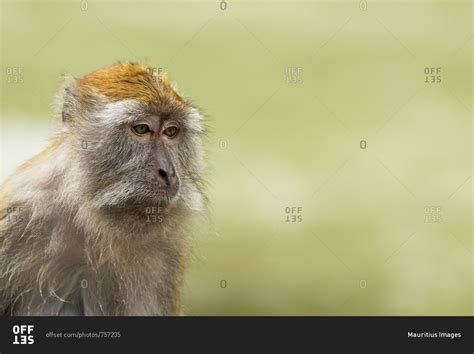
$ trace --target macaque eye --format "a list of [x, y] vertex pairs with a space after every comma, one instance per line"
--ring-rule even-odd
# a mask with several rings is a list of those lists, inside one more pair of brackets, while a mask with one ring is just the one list
[[164, 129], [163, 134], [164, 134], [170, 138], [174, 138], [177, 134], [178, 132], [178, 128], [174, 126], [167, 127], [169, 128]]
[[133, 129], [137, 134], [142, 135], [147, 133], [151, 131], [148, 125], [146, 124], [138, 124], [134, 126], [133, 125]]

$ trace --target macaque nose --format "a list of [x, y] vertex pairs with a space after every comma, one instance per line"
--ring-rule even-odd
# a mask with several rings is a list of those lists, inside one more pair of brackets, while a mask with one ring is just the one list
[[163, 189], [162, 192], [166, 189], [168, 193], [171, 193], [172, 195], [176, 194], [179, 188], [179, 180], [170, 155], [168, 151], [161, 141], [158, 141], [155, 152], [155, 165], [157, 169], [155, 171], [158, 181], [160, 189]]
[[158, 175], [161, 180], [167, 187], [171, 189], [172, 193], [173, 192], [177, 189], [178, 185], [178, 180], [175, 173], [173, 169], [169, 170], [167, 169], [159, 168], [158, 171]]
[[159, 176], [164, 180], [167, 186], [171, 185], [170, 184], [170, 181], [168, 175], [168, 174], [165, 170], [160, 168], [158, 172], [159, 172]]

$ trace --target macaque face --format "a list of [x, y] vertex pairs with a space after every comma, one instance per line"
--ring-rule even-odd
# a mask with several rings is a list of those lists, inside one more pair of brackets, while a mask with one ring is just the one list
[[177, 145], [183, 137], [183, 133], [177, 115], [157, 112], [157, 113], [144, 114], [142, 117], [127, 124], [125, 129], [129, 131], [132, 144], [137, 146], [137, 148], [147, 148], [148, 163], [143, 170], [150, 174], [151, 179], [157, 186], [158, 194], [166, 199], [171, 199], [176, 196], [179, 189], [180, 180], [172, 157], [173, 149], [177, 150]]
[[83, 150], [85, 168], [95, 185], [91, 185], [95, 202], [100, 206], [118, 206], [159, 205], [165, 207], [178, 200], [185, 198], [187, 193], [199, 187], [193, 183], [199, 178], [200, 140], [202, 129], [200, 123], [201, 117], [195, 108], [184, 105], [173, 105], [158, 107], [143, 104], [133, 99], [107, 103], [88, 119], [91, 124], [85, 125], [86, 129], [81, 134], [87, 142], [88, 148]]

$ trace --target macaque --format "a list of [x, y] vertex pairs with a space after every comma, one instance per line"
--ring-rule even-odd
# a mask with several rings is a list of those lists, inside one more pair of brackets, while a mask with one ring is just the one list
[[203, 173], [205, 167], [202, 140], [204, 129], [202, 115], [173, 89], [166, 76], [139, 64], [126, 62], [93, 72], [81, 78], [66, 77], [58, 99], [58, 117], [60, 128], [43, 151], [21, 166], [5, 181], [0, 190], [0, 315], [148, 316], [181, 314], [180, 291], [189, 254], [190, 235], [195, 221], [204, 215], [205, 205]]

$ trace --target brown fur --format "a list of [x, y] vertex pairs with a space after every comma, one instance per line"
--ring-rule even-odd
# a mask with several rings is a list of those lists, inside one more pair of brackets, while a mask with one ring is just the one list
[[77, 82], [84, 89], [94, 89], [114, 101], [129, 99], [134, 99], [149, 104], [160, 105], [163, 101], [164, 97], [170, 97], [180, 105], [184, 100], [171, 88], [165, 75], [158, 76], [143, 66], [131, 63], [121, 63], [115, 66], [99, 70], [87, 75]]

